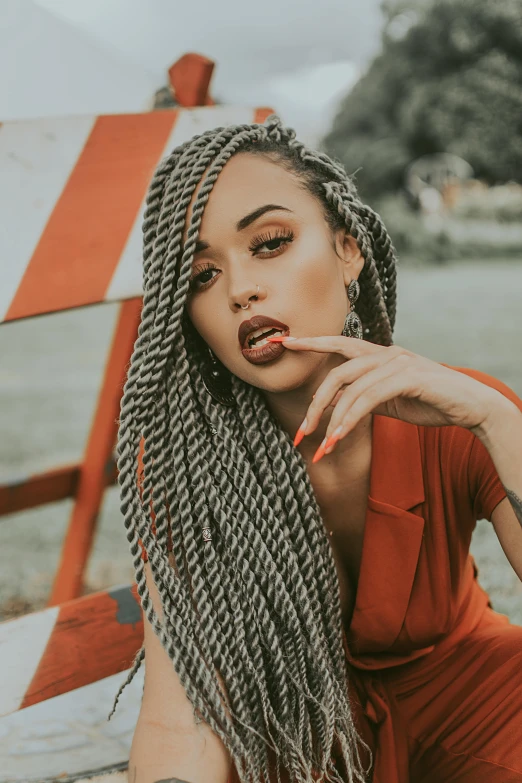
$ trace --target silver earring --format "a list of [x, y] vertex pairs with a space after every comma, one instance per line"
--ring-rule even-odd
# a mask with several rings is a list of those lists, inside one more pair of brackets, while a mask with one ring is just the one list
[[357, 280], [353, 279], [350, 283], [347, 289], [347, 293], [350, 304], [350, 311], [346, 317], [342, 332], [342, 336], [355, 337], [353, 338], [363, 339], [363, 332], [362, 323], [358, 315], [354, 310], [354, 306], [360, 294], [360, 286]]

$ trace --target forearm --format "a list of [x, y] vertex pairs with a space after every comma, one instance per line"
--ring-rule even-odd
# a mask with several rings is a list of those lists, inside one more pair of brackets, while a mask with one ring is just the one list
[[230, 769], [229, 759], [215, 735], [207, 725], [202, 722], [189, 737], [182, 732], [169, 730], [161, 724], [140, 717], [136, 725], [129, 757], [128, 783], [158, 783], [162, 781], [189, 783], [227, 783]]
[[518, 521], [522, 524], [522, 412], [512, 402], [501, 395], [502, 399], [482, 427], [477, 429], [475, 433], [488, 450]]
[[488, 424], [475, 433], [488, 450], [507, 495], [492, 512], [491, 521], [505, 554], [518, 577], [522, 582], [522, 413], [516, 405], [502, 398], [505, 402], [501, 401], [498, 407], [494, 405]]

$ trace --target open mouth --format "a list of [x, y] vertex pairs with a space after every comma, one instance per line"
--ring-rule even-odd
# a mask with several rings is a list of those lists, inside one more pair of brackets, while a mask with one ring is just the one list
[[270, 345], [266, 338], [270, 336], [280, 335], [284, 335], [285, 331], [274, 327], [270, 328], [264, 327], [253, 332], [248, 338], [244, 347], [247, 349], [258, 349], [265, 345]]

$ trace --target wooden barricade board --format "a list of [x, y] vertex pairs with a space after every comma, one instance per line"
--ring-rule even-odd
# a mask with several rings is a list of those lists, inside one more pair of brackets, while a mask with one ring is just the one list
[[142, 295], [142, 218], [147, 188], [158, 162], [180, 144], [212, 127], [241, 123], [263, 122], [273, 109], [225, 106], [205, 106], [134, 114], [58, 117], [8, 122], [0, 125], [0, 210], [6, 230], [0, 233], [0, 322], [102, 302], [124, 300]]
[[129, 668], [143, 641], [143, 621], [136, 584], [99, 592], [0, 623], [0, 648], [2, 652], [2, 686], [0, 690], [0, 716], [5, 715], [100, 680]]

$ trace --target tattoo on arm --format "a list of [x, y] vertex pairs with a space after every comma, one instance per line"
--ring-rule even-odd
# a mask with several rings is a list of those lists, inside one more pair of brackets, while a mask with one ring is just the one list
[[516, 517], [522, 526], [522, 500], [518, 497], [516, 493], [504, 487], [511, 504], [514, 510]]

